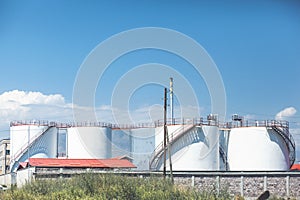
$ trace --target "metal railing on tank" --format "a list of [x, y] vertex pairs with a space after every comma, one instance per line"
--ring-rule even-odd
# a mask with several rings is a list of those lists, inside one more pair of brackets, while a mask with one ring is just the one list
[[[187, 133], [191, 131], [195, 126], [200, 126], [204, 125], [213, 126], [218, 126], [219, 124], [218, 120], [216, 115], [208, 115], [207, 120], [208, 121], [204, 121], [202, 117], [189, 119], [190, 118], [181, 118], [171, 119], [173, 120], [168, 119], [166, 124], [169, 126], [172, 125], [180, 125], [179, 128], [178, 128], [170, 133], [169, 132], [170, 144], [171, 145], [178, 140]], [[149, 161], [149, 166], [150, 170], [156, 170], [158, 166], [160, 160], [163, 155], [163, 152], [167, 150], [168, 147], [164, 147], [164, 145], [162, 141], [161, 143], [157, 145], [155, 149], [151, 155]], [[156, 121], [155, 126], [159, 127], [164, 125], [164, 121]]]
[[[16, 120], [17, 121], [12, 121], [10, 122], [10, 126], [32, 125], [41, 126], [54, 126], [58, 128], [80, 127], [106, 127], [114, 129], [126, 129], [147, 128], [154, 128], [159, 127], [164, 125], [164, 124], [163, 120], [159, 120], [152, 122], [137, 123], [131, 124], [115, 124], [103, 122], [91, 122], [87, 121], [81, 122], [69, 122], [65, 123], [42, 120], [33, 120], [23, 121], [25, 120], [20, 121]], [[218, 126], [219, 122], [215, 119], [210, 119], [208, 116], [208, 120], [204, 120], [202, 119], [204, 118], [201, 117], [197, 118], [179, 118], [167, 119], [167, 125], [205, 125]]]
[[14, 126], [29, 125], [44, 126], [55, 126], [55, 122], [51, 121], [50, 122], [46, 120], [27, 120], [29, 121], [25, 120], [15, 120], [17, 121], [12, 121], [10, 122], [10, 126]]
[[245, 120], [241, 117], [236, 114], [232, 116], [232, 122], [226, 123], [227, 128], [232, 129], [232, 128], [249, 127], [265, 127], [274, 131], [281, 136], [281, 137], [284, 141], [287, 147], [289, 152], [289, 156], [290, 164], [292, 165], [295, 161], [295, 142], [292, 136], [289, 131], [289, 123], [288, 121], [280, 120]]
[[[199, 126], [203, 125], [214, 126], [219, 126], [219, 121], [217, 119], [213, 119], [208, 117], [208, 119], [206, 120], [203, 119], [203, 117], [198, 117], [200, 118], [181, 118], [167, 119], [166, 124], [169, 125], [192, 125]], [[154, 122], [155, 126], [155, 127], [159, 127], [164, 125], [164, 121], [163, 120], [159, 120]]]
[[45, 126], [49, 126], [53, 127], [54, 126], [58, 128], [78, 127], [107, 127], [111, 128], [112, 126], [112, 124], [111, 123], [99, 122], [87, 122], [89, 121], [83, 122], [78, 122], [60, 123], [51, 121], [39, 120], [31, 120], [29, 121], [14, 121], [10, 122], [10, 126], [15, 126], [28, 125]]
[[274, 126], [287, 128], [289, 127], [289, 123], [287, 121], [273, 120], [242, 120], [238, 121], [229, 122], [226, 124], [230, 127], [228, 128], [246, 127], [267, 127]]
[[70, 127], [106, 127], [111, 128], [112, 126], [112, 124], [111, 123], [99, 122], [91, 122], [88, 121], [84, 122], [75, 122], [67, 123], [67, 126]]
[[[30, 138], [28, 138], [29, 142], [30, 143], [27, 143], [23, 144], [20, 148], [14, 155], [14, 156], [11, 157], [10, 163], [13, 163], [25, 153], [23, 152], [26, 152], [39, 138], [51, 128], [55, 127], [55, 123], [52, 122], [52, 124], [50, 121], [49, 126], [48, 126], [42, 130], [41, 131]], [[45, 126], [47, 125], [42, 125]]]
[[[151, 155], [149, 161], [149, 166], [150, 170], [154, 170], [156, 169], [158, 164], [159, 164], [159, 161], [163, 155], [163, 152], [167, 150], [168, 146], [164, 147], [164, 145], [162, 141], [159, 145], [157, 145], [155, 149]], [[181, 137], [188, 132], [194, 128], [195, 126], [195, 125], [191, 123], [189, 124], [185, 124], [182, 126], [181, 126], [174, 131], [170, 134], [169, 135], [170, 141], [169, 141], [171, 146], [174, 142], [175, 142]]]
[[130, 129], [145, 128], [155, 128], [155, 123], [138, 123], [134, 124], [114, 124], [112, 125], [112, 129]]
[[223, 127], [231, 129], [231, 128], [250, 127], [274, 127], [281, 128], [285, 135], [290, 136], [289, 129], [289, 124], [287, 121], [273, 120], [239, 120], [241, 121], [236, 121], [228, 122], [221, 127]]

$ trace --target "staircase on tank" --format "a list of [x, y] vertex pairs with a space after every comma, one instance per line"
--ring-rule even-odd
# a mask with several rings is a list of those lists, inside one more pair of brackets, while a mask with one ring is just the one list
[[33, 136], [33, 137], [28, 140], [31, 142], [25, 144], [18, 150], [14, 156], [14, 157], [11, 158], [10, 163], [11, 163], [14, 165], [10, 168], [13, 169], [14, 169], [18, 163], [18, 162], [22, 157], [32, 146], [34, 144], [46, 133], [52, 128], [57, 126], [55, 125], [57, 124], [50, 122], [47, 128], [41, 131], [37, 134]]
[[225, 167], [226, 172], [228, 168], [228, 164], [227, 155], [223, 147], [220, 146], [219, 149], [219, 153], [223, 162], [225, 166]]
[[[166, 145], [165, 149], [162, 141], [155, 149], [150, 158], [149, 167], [150, 170], [156, 170], [157, 168], [157, 166], [164, 153], [167, 149], [167, 147]], [[187, 133], [193, 129], [196, 125], [192, 124], [187, 124], [189, 125], [185, 125], [181, 126], [176, 130], [172, 132], [169, 136], [169, 145], [171, 145]]]
[[294, 163], [295, 161], [295, 142], [292, 136], [289, 132], [289, 126], [287, 121], [285, 124], [279, 123], [273, 123], [270, 125], [268, 125], [268, 128], [270, 128], [280, 135], [283, 139], [285, 143], [286, 144], [289, 151], [290, 168]]

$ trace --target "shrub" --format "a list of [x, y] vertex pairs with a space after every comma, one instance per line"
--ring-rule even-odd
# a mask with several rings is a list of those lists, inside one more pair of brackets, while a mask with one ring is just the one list
[[0, 194], [0, 199], [5, 200], [11, 199], [18, 200], [65, 200], [84, 199], [82, 200], [115, 199], [150, 200], [179, 199], [185, 200], [193, 199], [231, 199], [227, 192], [223, 192], [218, 197], [214, 191], [206, 192], [208, 191], [199, 192], [190, 188], [181, 188], [173, 185], [169, 179], [164, 180], [158, 177], [139, 178], [127, 176], [122, 176], [114, 174], [83, 174], [67, 179], [45, 180], [37, 180], [27, 184], [19, 189], [12, 189]]

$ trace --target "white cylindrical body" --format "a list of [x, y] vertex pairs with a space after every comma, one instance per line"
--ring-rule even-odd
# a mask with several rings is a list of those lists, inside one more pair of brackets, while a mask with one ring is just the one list
[[12, 126], [11, 125], [10, 130], [11, 148], [10, 153], [11, 158], [14, 158], [19, 151], [20, 153], [20, 150], [26, 148], [26, 147], [30, 141], [30, 139], [36, 136], [48, 128], [48, 126], [44, 126], [26, 125], [19, 125], [17, 126]]
[[231, 129], [229, 137], [228, 146], [228, 158], [229, 170], [234, 171], [273, 171], [288, 170], [290, 166], [289, 157], [289, 152], [287, 146], [281, 136], [276, 132], [271, 129], [267, 129], [266, 127], [243, 127], [241, 128], [235, 128]]
[[[173, 170], [183, 170], [187, 171], [202, 170], [206, 171], [215, 170], [219, 170], [219, 131], [218, 127], [214, 126], [197, 126], [190, 129], [192, 125], [177, 125], [175, 126], [168, 126], [169, 140], [173, 140], [172, 133], [181, 132], [185, 130], [189, 130], [173, 143], [171, 147], [171, 158], [172, 162]], [[158, 165], [158, 169], [163, 170], [163, 155]], [[167, 169], [169, 169], [169, 165], [168, 152], [167, 153], [167, 158], [166, 165]], [[160, 134], [157, 134], [159, 140], [163, 139]], [[160, 143], [156, 139], [156, 144]]]
[[137, 165], [137, 170], [149, 170], [149, 159], [151, 155], [154, 150], [154, 128], [139, 128], [137, 129], [132, 129], [131, 132], [131, 151], [132, 149], [131, 155], [133, 159], [133, 164]]
[[[38, 125], [30, 124], [28, 125], [19, 125], [10, 127], [11, 149], [11, 155], [10, 153], [11, 161], [11, 171], [14, 171], [17, 166], [17, 163], [27, 161], [28, 157], [45, 158], [55, 158], [57, 155], [57, 127], [51, 127], [44, 125]], [[29, 144], [29, 149], [28, 147]]]
[[57, 147], [58, 141], [58, 136], [57, 131], [58, 131], [56, 127], [49, 127], [46, 132], [37, 139], [36, 142], [33, 143], [29, 150], [29, 153], [32, 155], [29, 157], [40, 158], [55, 158], [57, 157], [57, 153], [58, 145]]
[[105, 127], [72, 127], [67, 129], [67, 158], [82, 158], [86, 159], [93, 158], [100, 158], [104, 159], [107, 158], [111, 158], [112, 153], [111, 146], [111, 128]]

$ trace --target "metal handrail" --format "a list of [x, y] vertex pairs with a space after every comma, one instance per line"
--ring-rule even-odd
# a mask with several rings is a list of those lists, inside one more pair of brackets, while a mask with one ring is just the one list
[[49, 126], [45, 129], [41, 130], [38, 134], [36, 134], [28, 140], [32, 142], [28, 143], [30, 144], [26, 143], [19, 149], [11, 160], [10, 162], [12, 163], [16, 161], [17, 159], [17, 158], [21, 157], [22, 154], [28, 150], [28, 148], [30, 148], [35, 141], [39, 138], [51, 128], [55, 126]]
[[[166, 124], [169, 125], [205, 125], [218, 126], [219, 124], [219, 122], [214, 120], [203, 120], [203, 118], [201, 117], [199, 118], [181, 118], [167, 119]], [[159, 127], [164, 125], [164, 121], [162, 120], [158, 120], [153, 123], [155, 123], [155, 127]]]
[[288, 127], [282, 128], [283, 127], [271, 126], [269, 127], [271, 128], [277, 132], [283, 139], [286, 144], [289, 151], [290, 168], [294, 163], [295, 161], [295, 142], [292, 136], [289, 132], [289, 131]]
[[[208, 125], [217, 126], [221, 128], [229, 128], [250, 127], [264, 127], [275, 126], [279, 127], [288, 128], [290, 124], [286, 121], [272, 120], [245, 120], [222, 123], [218, 121], [212, 120], [205, 120], [204, 121], [202, 117], [198, 118], [181, 118], [167, 119], [167, 125], [185, 125], [189, 124], [198, 125]], [[124, 124], [116, 124], [101, 122], [88, 122], [90, 121], [82, 122], [75, 122], [63, 123], [51, 122], [43, 120], [32, 120], [28, 121], [11, 121], [10, 126], [30, 125], [45, 126], [68, 127], [107, 127], [117, 129], [143, 128], [154, 128], [159, 127], [164, 125], [164, 120], [159, 120], [152, 122], [148, 123]]]
[[59, 128], [62, 127], [62, 128], [69, 127], [112, 127], [112, 125], [111, 123], [99, 122], [87, 122], [89, 121], [83, 122], [77, 122], [63, 123], [59, 123], [51, 121], [37, 120], [31, 120], [27, 121], [14, 121], [10, 122], [10, 126], [16, 126], [27, 125], [46, 126], [54, 126]]
[[67, 123], [66, 125], [69, 127], [106, 127], [111, 128], [112, 126], [112, 124], [111, 123], [99, 122], [91, 122], [88, 121], [84, 122], [75, 122]]
[[288, 128], [289, 127], [289, 123], [287, 121], [273, 120], [243, 120], [241, 121], [237, 121], [229, 122], [222, 124], [220, 124], [220, 127], [225, 128], [232, 128], [249, 127], [266, 127], [275, 126], [284, 128]]
[[223, 161], [225, 165], [225, 170], [229, 169], [228, 168], [228, 163], [227, 159], [228, 159], [225, 151], [221, 145], [219, 148], [219, 152]]
[[155, 123], [138, 123], [136, 124], [112, 124], [112, 129], [130, 129], [145, 128], [153, 128], [157, 127], [155, 125]]
[[[159, 159], [162, 155], [165, 149], [166, 150], [163, 145], [163, 142], [161, 142], [155, 149], [150, 157], [149, 168], [151, 169], [155, 169], [157, 166]], [[170, 139], [171, 137], [170, 144], [171, 145], [176, 141], [182, 136], [196, 126], [193, 124], [188, 124], [188, 126], [186, 127], [182, 126], [177, 129], [173, 132], [172, 133], [169, 137]], [[153, 165], [154, 163], [154, 167]]]
[[27, 125], [45, 126], [49, 126], [50, 124], [53, 125], [56, 123], [54, 122], [51, 121], [51, 122], [44, 120], [30, 120], [28, 121], [12, 121], [10, 122], [10, 126], [14, 126]]

